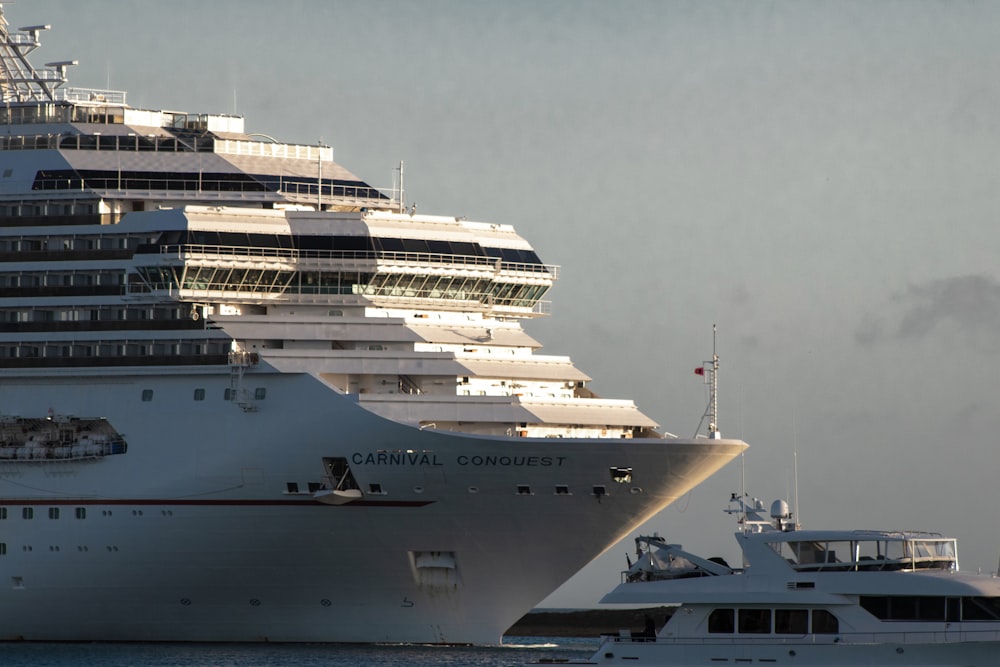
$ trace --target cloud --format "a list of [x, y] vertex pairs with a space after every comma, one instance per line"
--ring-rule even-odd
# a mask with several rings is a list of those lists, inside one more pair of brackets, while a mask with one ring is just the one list
[[889, 340], [918, 340], [927, 337], [942, 326], [950, 325], [973, 340], [992, 341], [1000, 323], [1000, 283], [990, 275], [979, 274], [953, 277], [911, 285], [903, 292], [892, 296], [884, 311], [878, 314], [865, 314], [855, 333], [855, 341], [863, 345], [870, 345]]

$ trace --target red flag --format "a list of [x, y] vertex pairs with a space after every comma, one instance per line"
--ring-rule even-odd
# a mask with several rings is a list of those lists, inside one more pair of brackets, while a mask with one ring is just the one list
[[705, 371], [704, 367], [699, 367], [694, 370], [695, 375], [702, 375], [702, 377], [705, 373]]

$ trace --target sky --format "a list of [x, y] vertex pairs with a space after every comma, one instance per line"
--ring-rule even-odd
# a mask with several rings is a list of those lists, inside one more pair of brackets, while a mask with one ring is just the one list
[[[70, 85], [125, 90], [132, 106], [246, 115], [247, 129], [291, 142], [332, 144], [336, 160], [373, 186], [389, 187], [399, 160], [405, 161], [406, 198], [422, 212], [512, 224], [561, 275], [551, 294], [553, 316], [524, 324], [549, 354], [569, 354], [603, 397], [632, 399], [671, 434], [692, 437], [707, 403], [705, 387], [692, 370], [712, 354], [712, 325], [718, 326], [720, 431], [750, 443], [749, 452], [644, 526], [698, 554], [739, 562], [732, 519], [722, 511], [731, 492], [790, 500], [805, 528], [932, 530], [958, 538], [962, 570], [996, 571], [1000, 554], [1000, 452], [1000, 269], [1000, 113], [1000, 4], [991, 2], [637, 1], [333, 0], [169, 0], [22, 0], [4, 5], [11, 26], [51, 23], [35, 63], [77, 58]], [[543, 603], [546, 607], [590, 607], [619, 580], [630, 538], [594, 562]]]

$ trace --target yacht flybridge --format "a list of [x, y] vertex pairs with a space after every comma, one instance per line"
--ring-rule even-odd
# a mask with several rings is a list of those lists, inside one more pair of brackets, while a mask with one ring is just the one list
[[872, 665], [982, 667], [994, 665], [1000, 652], [1000, 579], [959, 572], [956, 540], [933, 533], [859, 530], [800, 530], [785, 501], [775, 501], [767, 518], [762, 503], [733, 495], [729, 512], [739, 517], [740, 528], [736, 535], [744, 562], [734, 567], [720, 559], [703, 559], [655, 535], [636, 538], [637, 558], [622, 575], [622, 583], [600, 601], [638, 605], [679, 605], [662, 627], [654, 624], [653, 633], [607, 635], [589, 664], [632, 664], [679, 667], [713, 664], [759, 664], [833, 666]]
[[[544, 298], [558, 275], [510, 225], [420, 214], [405, 204], [402, 188], [377, 189], [337, 164], [327, 146], [286, 144], [246, 128], [244, 117], [134, 108], [121, 91], [69, 87], [70, 59], [35, 68], [30, 62], [48, 25], [11, 30], [0, 12], [0, 557], [7, 585], [0, 585], [0, 639], [74, 640], [498, 642], [503, 631], [595, 556], [732, 459], [746, 444], [717, 437], [684, 440], [663, 434], [631, 401], [600, 398], [568, 357], [542, 353], [521, 323], [551, 311]], [[557, 546], [571, 540], [578, 546], [570, 556]]]

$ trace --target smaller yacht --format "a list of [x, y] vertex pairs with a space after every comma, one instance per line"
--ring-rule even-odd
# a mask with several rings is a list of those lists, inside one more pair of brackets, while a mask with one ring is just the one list
[[731, 566], [721, 559], [704, 559], [656, 536], [636, 538], [637, 558], [622, 575], [622, 582], [601, 600], [602, 604], [679, 605], [663, 626], [660, 618], [640, 632], [624, 630], [603, 637], [598, 651], [587, 664], [633, 664], [679, 666], [745, 664], [832, 666], [876, 665], [880, 666], [993, 667], [1000, 661], [1000, 578], [959, 572], [956, 540], [933, 533], [855, 530], [801, 530], [785, 502], [776, 500], [771, 506], [769, 519], [760, 500], [746, 500], [734, 494], [728, 512], [739, 516], [739, 530], [735, 535], [743, 554], [742, 567]]

